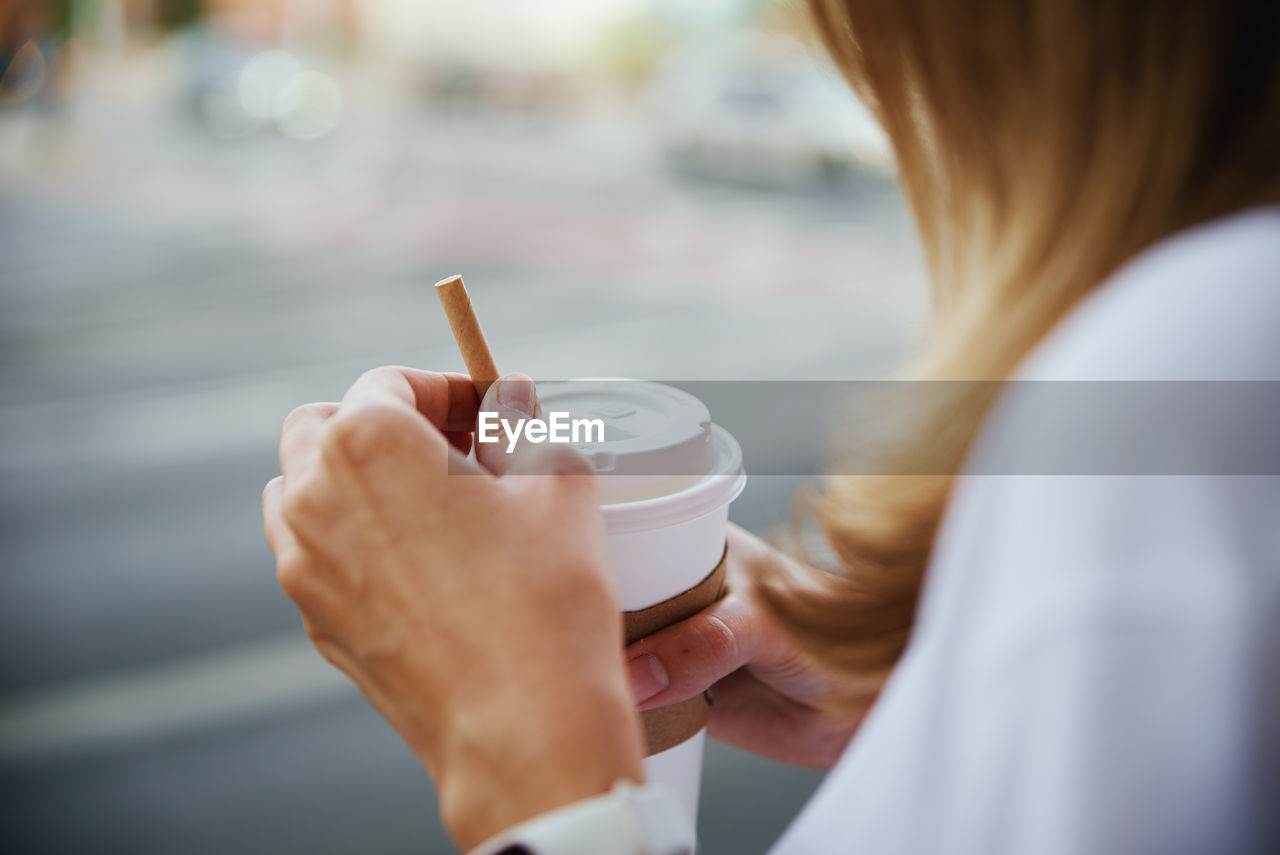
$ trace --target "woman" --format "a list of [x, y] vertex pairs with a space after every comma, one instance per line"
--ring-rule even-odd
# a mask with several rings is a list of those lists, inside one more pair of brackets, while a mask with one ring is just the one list
[[[468, 449], [478, 403], [466, 377], [384, 368], [362, 376], [340, 404], [310, 404], [287, 418], [281, 440], [282, 475], [264, 491], [265, 525], [285, 591], [298, 603], [317, 649], [356, 683], [418, 755], [436, 783], [446, 827], [464, 850], [499, 836], [485, 851], [681, 852], [681, 832], [630, 803], [632, 824], [646, 830], [631, 846], [607, 794], [616, 782], [643, 780], [633, 706], [661, 706], [713, 687], [712, 736], [783, 761], [833, 768], [822, 788], [777, 846], [778, 853], [1280, 852], [1280, 523], [1280, 478], [1225, 464], [1227, 433], [1184, 431], [1178, 477], [1007, 477], [1031, 428], [991, 383], [955, 383], [903, 427], [869, 476], [832, 478], [817, 510], [845, 573], [814, 572], [739, 530], [730, 538], [731, 594], [713, 608], [618, 653], [616, 615], [591, 477], [573, 454], [480, 455], [492, 476], [448, 478], [445, 461]], [[825, 46], [888, 131], [931, 267], [934, 295], [931, 334], [907, 375], [924, 380], [1278, 381], [1280, 365], [1280, 173], [1280, 21], [1270, 0], [1095, 3], [1066, 0], [810, 0]], [[532, 413], [527, 383], [496, 383], [482, 408]], [[1257, 436], [1280, 436], [1275, 406], [1250, 415]]]

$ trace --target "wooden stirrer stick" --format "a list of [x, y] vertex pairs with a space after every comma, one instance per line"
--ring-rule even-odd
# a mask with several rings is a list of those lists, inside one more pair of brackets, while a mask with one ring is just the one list
[[455, 275], [436, 283], [435, 288], [444, 308], [449, 323], [467, 369], [481, 399], [492, 383], [498, 379], [499, 374], [488, 345], [480, 326], [461, 275]]

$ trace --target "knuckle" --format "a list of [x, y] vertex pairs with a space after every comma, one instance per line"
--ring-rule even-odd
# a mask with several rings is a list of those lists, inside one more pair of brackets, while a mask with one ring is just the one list
[[403, 373], [397, 366], [382, 365], [364, 371], [355, 385], [392, 386], [404, 383]]
[[286, 524], [295, 531], [307, 531], [316, 527], [323, 518], [323, 503], [316, 488], [309, 483], [295, 484], [287, 484], [281, 498], [280, 509], [281, 516]]
[[737, 637], [730, 625], [719, 616], [714, 614], [709, 614], [693, 623], [691, 627], [694, 633], [696, 645], [702, 649], [704, 656], [713, 661], [728, 666], [736, 664], [740, 648]]
[[277, 559], [277, 579], [281, 588], [288, 597], [300, 606], [308, 601], [314, 587], [313, 569], [310, 562], [301, 554], [295, 552]]
[[383, 380], [399, 376], [399, 371], [395, 366], [387, 365], [380, 365], [367, 370], [362, 373], [360, 380]]
[[294, 408], [286, 415], [283, 424], [282, 432], [287, 433], [301, 422], [309, 420], [323, 414], [326, 405], [318, 403], [307, 403]]
[[264, 485], [261, 495], [261, 504], [265, 511], [276, 490], [282, 489], [283, 483], [283, 476], [275, 476]]
[[379, 403], [369, 403], [341, 411], [331, 421], [326, 442], [352, 464], [363, 465], [376, 456], [389, 450], [395, 446], [405, 426], [404, 415], [399, 408]]

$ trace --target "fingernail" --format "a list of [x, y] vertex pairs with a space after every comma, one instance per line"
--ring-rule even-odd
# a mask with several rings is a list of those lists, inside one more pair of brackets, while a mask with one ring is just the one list
[[534, 383], [530, 380], [500, 380], [497, 384], [497, 400], [502, 407], [531, 417], [536, 415], [537, 404]]
[[627, 665], [630, 681], [633, 689], [634, 699], [637, 704], [643, 703], [656, 695], [669, 685], [669, 679], [665, 669], [655, 656], [648, 654], [643, 654], [628, 661]]

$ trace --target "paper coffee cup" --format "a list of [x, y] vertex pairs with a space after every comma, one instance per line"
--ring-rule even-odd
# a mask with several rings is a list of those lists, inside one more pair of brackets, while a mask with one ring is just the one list
[[[604, 423], [604, 442], [575, 443], [596, 470], [608, 543], [621, 610], [628, 612], [643, 610], [673, 598], [702, 582], [721, 562], [725, 548], [729, 503], [741, 493], [746, 480], [740, 446], [729, 433], [712, 422], [707, 407], [694, 396], [673, 387], [645, 381], [592, 379], [538, 384], [537, 391], [543, 413], [568, 412], [571, 418], [601, 419]], [[670, 787], [687, 810], [691, 820], [696, 820], [705, 736], [705, 728], [684, 741], [645, 759], [647, 780]]]

